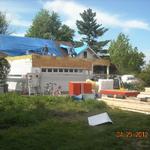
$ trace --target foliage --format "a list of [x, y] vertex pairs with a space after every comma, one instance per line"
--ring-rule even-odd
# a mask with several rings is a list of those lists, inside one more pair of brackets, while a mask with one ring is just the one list
[[0, 13], [0, 34], [8, 34], [8, 28], [9, 24], [7, 20], [6, 19], [6, 14], [5, 14], [1, 12]]
[[124, 88], [130, 90], [144, 91], [145, 85], [145, 83], [141, 81], [140, 83], [133, 83], [135, 84], [131, 83], [124, 83]]
[[135, 74], [140, 72], [141, 71], [141, 67], [143, 66], [145, 62], [144, 61], [144, 57], [145, 57], [143, 53], [138, 51], [137, 47], [133, 48], [129, 41], [129, 38], [125, 35], [122, 33], [120, 33], [117, 38], [117, 39], [112, 41], [109, 48], [110, 57], [113, 64], [116, 65], [116, 66], [118, 70], [121, 74], [130, 73], [135, 73]]
[[98, 24], [96, 18], [95, 20], [96, 14], [96, 13], [91, 11], [93, 10], [89, 8], [89, 9], [83, 11], [85, 12], [81, 13], [80, 14], [80, 15], [82, 19], [83, 20], [77, 20], [76, 23], [78, 30], [79, 34], [84, 35], [83, 41], [87, 42], [92, 49], [97, 52], [103, 48], [109, 41], [110, 40], [102, 41], [97, 40], [107, 31], [109, 30], [103, 27], [102, 28], [102, 24]]
[[149, 64], [147, 64], [138, 76], [140, 78], [145, 82], [145, 86], [150, 86], [150, 61]]
[[96, 110], [106, 108], [108, 107], [102, 102], [100, 103], [96, 101], [90, 101], [90, 100], [79, 102], [73, 101], [71, 98], [67, 97], [37, 96], [31, 96], [33, 97], [26, 96], [22, 96], [15, 93], [9, 93], [4, 95], [0, 95], [0, 113], [2, 114], [0, 120], [0, 124], [3, 128], [3, 126], [7, 126], [7, 127], [16, 125], [19, 126], [27, 126], [34, 123], [37, 123], [50, 117], [56, 116], [57, 117], [64, 115], [67, 115], [67, 112], [72, 114], [73, 113], [83, 113], [91, 111], [95, 109]]
[[44, 9], [43, 9], [39, 12], [38, 12], [34, 19], [32, 24], [28, 30], [25, 36], [31, 37], [35, 37], [47, 39], [59, 40], [66, 41], [72, 41], [74, 34], [74, 30], [73, 30], [69, 27], [66, 25], [62, 25], [62, 24], [59, 17], [57, 13], [53, 12], [51, 13], [48, 11]]
[[58, 35], [57, 40], [64, 41], [73, 41], [74, 31], [74, 30], [70, 28], [70, 27], [66, 25], [62, 25], [59, 31], [59, 37]]
[[[18, 150], [22, 149], [23, 150], [51, 150], [49, 149], [55, 150], [59, 149], [64, 150], [89, 150], [93, 149], [96, 150], [102, 149], [102, 150], [115, 149], [123, 149], [126, 143], [126, 149], [130, 150], [137, 149], [149, 149], [150, 139], [149, 134], [148, 137], [143, 139], [130, 137], [126, 138], [119, 138], [115, 136], [117, 132], [124, 132], [130, 131], [134, 132], [139, 131], [145, 131], [149, 132], [150, 116], [138, 113], [123, 111], [116, 109], [112, 109], [106, 106], [106, 104], [100, 101], [89, 100], [85, 101], [74, 101], [68, 97], [59, 97], [37, 96], [23, 96], [13, 93], [6, 94], [0, 95], [0, 149], [5, 150], [11, 150], [13, 149]], [[113, 121], [113, 124], [107, 124], [94, 127], [90, 127], [87, 121], [87, 117], [96, 114], [103, 112], [108, 112], [110, 117]]]
[[6, 78], [9, 72], [10, 66], [8, 62], [5, 58], [0, 58], [0, 82], [5, 83]]

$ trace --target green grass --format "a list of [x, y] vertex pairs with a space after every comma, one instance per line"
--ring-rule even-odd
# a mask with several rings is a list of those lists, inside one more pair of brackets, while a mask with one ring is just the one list
[[[108, 107], [105, 103], [92, 100], [89, 100], [80, 102], [74, 101], [70, 97], [65, 97], [31, 96], [32, 97], [18, 95], [14, 93], [8, 94], [0, 95], [0, 150], [150, 150], [150, 116], [138, 113], [123, 111], [116, 109], [112, 109]], [[106, 124], [98, 126], [92, 127], [88, 126], [87, 117], [101, 112], [107, 112], [113, 121], [113, 124]], [[122, 132], [130, 131], [134, 132], [139, 131], [146, 131], [149, 133], [148, 138], [120, 138], [116, 137], [116, 131], [124, 131]]]

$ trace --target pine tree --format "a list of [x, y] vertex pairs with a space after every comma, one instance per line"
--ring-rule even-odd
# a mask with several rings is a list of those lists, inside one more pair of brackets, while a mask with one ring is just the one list
[[8, 28], [9, 24], [7, 20], [6, 19], [6, 14], [5, 14], [1, 12], [0, 13], [0, 34], [8, 34]]
[[90, 8], [86, 10], [85, 9], [83, 13], [80, 13], [80, 15], [82, 19], [83, 20], [77, 20], [76, 23], [78, 30], [79, 34], [80, 34], [85, 36], [86, 37], [82, 38], [82, 40], [88, 43], [91, 48], [96, 52], [97, 52], [103, 49], [103, 48], [109, 41], [110, 40], [103, 41], [99, 41], [98, 38], [99, 38], [107, 31], [109, 30], [103, 27], [102, 28], [102, 24], [98, 24], [96, 18], [95, 20], [96, 14], [96, 12], [92, 12], [92, 8], [91, 10]]
[[133, 47], [130, 42], [129, 37], [122, 33], [120, 33], [117, 38], [117, 39], [112, 41], [110, 44], [109, 50], [111, 61], [117, 68], [120, 73], [122, 74], [131, 73], [135, 73], [135, 74], [140, 72], [141, 71], [141, 67], [143, 66], [145, 62], [144, 61], [144, 57], [145, 57], [143, 53], [139, 51], [137, 47]]

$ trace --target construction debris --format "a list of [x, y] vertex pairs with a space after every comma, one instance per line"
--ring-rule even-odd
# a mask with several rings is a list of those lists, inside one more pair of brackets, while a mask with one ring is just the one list
[[150, 87], [146, 87], [145, 90], [145, 92], [140, 92], [140, 94], [136, 97], [138, 98], [142, 101], [150, 101]]
[[90, 126], [94, 126], [106, 123], [112, 123], [112, 121], [108, 115], [108, 113], [106, 112], [104, 113], [103, 113], [96, 115], [88, 117], [88, 122]]

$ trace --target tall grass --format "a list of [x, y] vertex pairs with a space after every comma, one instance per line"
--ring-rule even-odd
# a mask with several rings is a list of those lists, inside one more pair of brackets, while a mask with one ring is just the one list
[[[146, 131], [150, 134], [150, 116], [142, 114], [123, 111], [116, 109], [111, 109], [107, 107], [105, 103], [93, 100], [79, 101], [75, 101], [68, 97], [61, 97], [39, 96], [22, 96], [15, 93], [9, 93], [0, 95], [0, 150], [67, 150], [120, 150], [124, 149], [131, 150], [150, 150], [150, 135], [146, 138], [141, 139], [137, 138], [116, 138], [116, 132], [122, 132], [130, 131], [134, 132], [139, 131]], [[108, 112], [113, 122], [113, 124], [102, 125], [94, 127], [89, 126], [87, 121], [87, 117], [104, 111]]]
[[80, 113], [89, 112], [93, 110], [103, 109], [107, 107], [103, 102], [99, 102], [92, 100], [88, 100], [79, 102], [75, 101], [69, 97], [62, 97], [42, 96], [22, 96], [18, 94], [14, 93], [10, 93], [6, 94], [1, 94], [0, 97], [0, 116], [1, 114], [0, 121], [0, 128], [6, 128], [14, 125], [17, 126], [27, 126], [33, 123], [37, 123], [43, 120], [45, 120], [52, 116], [60, 116], [60, 117], [72, 114]]

